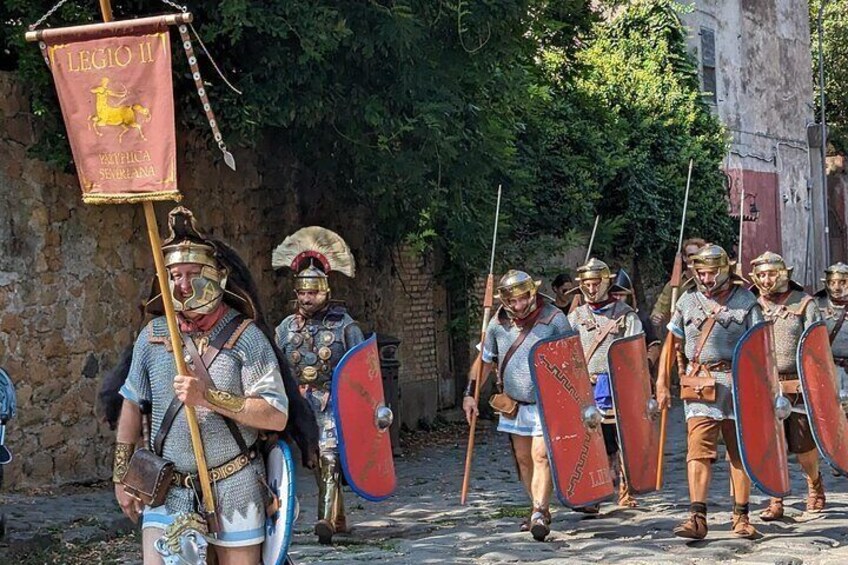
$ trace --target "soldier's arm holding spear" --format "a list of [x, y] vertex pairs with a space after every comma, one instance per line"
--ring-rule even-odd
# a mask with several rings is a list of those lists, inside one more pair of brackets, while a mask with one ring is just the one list
[[[487, 278], [483, 305], [484, 311], [479, 344], [480, 350], [469, 374], [469, 382], [463, 402], [463, 408], [470, 425], [461, 495], [461, 504], [465, 504], [469, 487], [471, 466], [476, 428], [480, 391], [482, 386], [492, 369], [492, 362], [483, 362], [483, 349], [493, 305], [494, 281], [493, 270], [502, 187], [499, 185], [497, 198], [489, 272]], [[473, 397], [469, 394], [473, 387]]]

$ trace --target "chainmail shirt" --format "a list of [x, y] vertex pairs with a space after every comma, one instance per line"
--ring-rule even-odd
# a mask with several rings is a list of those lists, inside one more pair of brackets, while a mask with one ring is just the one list
[[782, 374], [797, 374], [796, 353], [801, 336], [805, 329], [821, 318], [817, 305], [806, 293], [798, 290], [791, 290], [785, 300], [773, 301], [761, 296], [759, 302], [765, 319], [773, 322], [773, 329], [778, 372]]
[[609, 324], [616, 324], [596, 349], [591, 359], [586, 359], [589, 375], [605, 374], [609, 373], [607, 353], [612, 342], [619, 338], [631, 336], [643, 332], [642, 324], [636, 312], [628, 305], [620, 301], [615, 301], [595, 310], [590, 304], [583, 304], [568, 315], [568, 319], [570, 326], [578, 331], [583, 349], [585, 354]]
[[[536, 322], [524, 341], [513, 354], [506, 367], [502, 368], [505, 393], [517, 401], [532, 404], [536, 402], [536, 390], [531, 378], [529, 353], [533, 346], [541, 340], [571, 331], [571, 327], [566, 317], [558, 307], [545, 302]], [[521, 328], [512, 322], [501, 307], [488, 325], [482, 355], [483, 361], [488, 363], [501, 360], [518, 337]]]
[[[261, 397], [280, 412], [287, 413], [288, 403], [276, 356], [269, 341], [257, 326], [249, 324], [229, 348], [225, 344], [207, 371], [217, 389], [241, 396]], [[136, 404], [143, 398], [152, 402], [151, 441], [155, 439], [167, 408], [174, 397], [173, 380], [177, 371], [170, 345], [167, 323], [164, 317], [157, 317], [147, 325], [136, 340], [129, 375], [120, 392], [125, 399]], [[264, 480], [264, 467], [259, 458], [246, 468], [212, 485], [224, 533], [228, 530], [241, 532], [241, 524], [249, 524], [252, 533], [257, 520], [264, 522], [266, 492], [259, 479]], [[214, 468], [236, 457], [240, 451], [222, 416], [198, 405], [195, 409], [209, 469]], [[176, 470], [185, 473], [197, 472], [185, 408], [176, 416], [164, 442], [162, 457], [174, 463]], [[153, 515], [161, 516], [164, 521], [177, 514], [195, 511], [195, 493], [190, 489], [172, 486], [164, 505], [154, 509]], [[211, 331], [203, 335], [190, 335], [196, 343], [205, 338], [208, 344], [238, 313], [229, 309]], [[237, 424], [248, 447], [257, 441], [258, 430]], [[227, 545], [225, 534], [220, 545]], [[145, 509], [145, 526], [149, 520]], [[189, 353], [183, 348], [183, 356]]]
[[[672, 332], [683, 341], [686, 358], [692, 361], [701, 335], [701, 330], [710, 314], [714, 313], [716, 322], [700, 354], [700, 363], [708, 365], [720, 362], [732, 363], [734, 348], [745, 332], [759, 322], [764, 320], [762, 312], [753, 293], [738, 286], [733, 286], [730, 291], [730, 296], [723, 305], [694, 288], [687, 291], [678, 300], [668, 328]], [[684, 401], [686, 418], [697, 417], [706, 417], [719, 420], [724, 419], [734, 419], [731, 388], [732, 384], [731, 373], [727, 371], [709, 370], [716, 380], [716, 401], [712, 403]], [[690, 364], [687, 372], [692, 369]]]

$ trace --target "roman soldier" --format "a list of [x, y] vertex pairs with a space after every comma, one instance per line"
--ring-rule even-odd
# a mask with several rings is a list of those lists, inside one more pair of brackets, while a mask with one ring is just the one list
[[848, 377], [845, 372], [848, 367], [848, 325], [845, 324], [846, 310], [848, 303], [848, 265], [838, 262], [825, 269], [825, 278], [821, 280], [826, 286], [815, 295], [821, 316], [827, 325], [834, 359], [839, 377], [840, 390], [848, 390]]
[[[777, 365], [782, 392], [792, 404], [792, 413], [784, 421], [784, 431], [789, 452], [796, 454], [808, 484], [807, 512], [819, 512], [824, 508], [825, 496], [822, 480], [819, 470], [819, 461], [816, 443], [806, 413], [796, 363], [799, 341], [805, 329], [821, 318], [813, 297], [804, 292], [803, 287], [791, 279], [793, 268], [787, 267], [781, 255], [768, 251], [751, 261], [752, 271], [749, 275], [759, 296], [758, 300], [766, 320], [773, 322], [773, 332]], [[784, 514], [783, 499], [773, 497], [769, 505], [759, 516], [765, 521], [779, 520]]]
[[[732, 363], [735, 346], [748, 329], [763, 320], [762, 312], [753, 293], [742, 287], [725, 250], [717, 245], [706, 245], [691, 257], [689, 266], [695, 277], [696, 287], [685, 292], [678, 301], [668, 327], [674, 337], [671, 345], [679, 351], [682, 392], [687, 429], [687, 472], [690, 496], [690, 517], [673, 530], [676, 536], [693, 539], [702, 539], [708, 534], [707, 515], [707, 501], [713, 463], [717, 460], [719, 434], [724, 438], [731, 467], [730, 471], [734, 500], [731, 532], [737, 537], [752, 538], [758, 534], [749, 521], [749, 501], [751, 482], [743, 466], [738, 449], [732, 397]], [[670, 406], [669, 390], [661, 374], [657, 384], [657, 400], [661, 408]], [[700, 394], [708, 383], [715, 394]], [[690, 395], [692, 389], [699, 393]]]
[[[265, 537], [266, 509], [276, 495], [270, 488], [262, 460], [261, 438], [267, 430], [281, 431], [287, 427], [291, 408], [298, 405], [295, 386], [294, 401], [290, 403], [285, 383], [288, 374], [280, 368], [275, 349], [264, 330], [264, 320], [255, 297], [253, 281], [243, 263], [227, 245], [202, 236], [190, 211], [179, 206], [169, 214], [170, 236], [162, 245], [171, 291], [162, 294], [156, 282], [146, 310], [154, 316], [138, 335], [120, 394], [124, 399], [118, 419], [113, 478], [116, 497], [124, 513], [134, 521], [142, 517], [144, 559], [155, 559], [156, 551], [170, 554], [173, 541], [180, 547], [181, 526], [201, 527], [195, 518], [201, 511], [197, 466], [190, 442], [189, 425], [183, 405], [195, 407], [210, 478], [214, 479], [219, 532], [208, 540], [222, 562], [258, 562]], [[144, 506], [125, 487], [133, 452], [142, 440], [146, 447], [173, 464], [174, 472], [162, 505]], [[163, 300], [172, 298], [177, 315], [178, 328], [191, 374], [178, 375], [168, 328], [163, 312]], [[310, 452], [308, 425], [300, 430], [308, 441], [300, 444], [306, 458]], [[196, 538], [199, 552], [206, 545]]]
[[554, 304], [567, 316], [571, 308], [574, 304], [573, 295], [575, 289], [573, 280], [570, 274], [563, 272], [556, 276], [552, 282], [551, 287], [554, 294]]
[[521, 531], [530, 531], [535, 540], [542, 541], [549, 535], [551, 518], [549, 507], [553, 486], [550, 465], [540, 417], [536, 402], [536, 389], [531, 376], [530, 353], [534, 345], [542, 340], [568, 332], [571, 328], [564, 314], [536, 291], [540, 283], [522, 271], [510, 270], [500, 280], [497, 292], [501, 304], [489, 324], [481, 352], [471, 370], [462, 406], [470, 423], [472, 413], [477, 413], [474, 395], [478, 364], [483, 363], [481, 388], [496, 363], [498, 367], [497, 380], [498, 400], [489, 402], [499, 414], [498, 431], [509, 434], [520, 478], [532, 502], [531, 516], [521, 524]]
[[[613, 276], [607, 264], [592, 257], [587, 263], [577, 269], [577, 281], [585, 302], [567, 315], [570, 325], [579, 333], [593, 390], [596, 405], [603, 415], [602, 430], [612, 477], [619, 477], [619, 506], [634, 507], [638, 504], [630, 493], [620, 469], [619, 450], [609, 373], [607, 353], [613, 341], [619, 338], [635, 335], [643, 332], [642, 324], [635, 310], [626, 303], [614, 297], [613, 293], [628, 293], [627, 289], [614, 285]], [[583, 510], [597, 513], [598, 507], [590, 507]]]
[[349, 314], [344, 304], [330, 299], [331, 291], [328, 274], [336, 272], [351, 278], [355, 275], [354, 258], [347, 244], [339, 235], [322, 227], [310, 226], [299, 230], [285, 239], [273, 252], [272, 263], [273, 268], [289, 267], [294, 273], [295, 310], [276, 327], [276, 340], [291, 370], [300, 383], [300, 390], [311, 406], [318, 422], [320, 455], [316, 478], [319, 490], [318, 505], [318, 518], [314, 530], [321, 544], [330, 544], [334, 534], [348, 532], [343, 500], [337, 428], [331, 400], [331, 386], [333, 371], [346, 352], [365, 339], [358, 324]]

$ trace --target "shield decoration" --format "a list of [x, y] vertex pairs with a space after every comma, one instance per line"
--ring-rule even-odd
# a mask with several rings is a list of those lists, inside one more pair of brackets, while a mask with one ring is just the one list
[[848, 421], [841, 404], [836, 367], [833, 360], [829, 335], [825, 322], [820, 321], [809, 326], [801, 336], [797, 352], [797, 366], [809, 420], [817, 446], [824, 459], [833, 467], [843, 475], [848, 475]]
[[354, 492], [367, 500], [378, 501], [390, 496], [396, 487], [396, 478], [388, 429], [393, 419], [392, 412], [385, 404], [378, 350], [375, 335], [351, 349], [342, 358], [334, 371], [332, 379], [332, 407], [338, 434], [340, 458], [345, 477]]
[[618, 439], [622, 455], [624, 473], [627, 479], [630, 489], [638, 495], [656, 490], [658, 463], [656, 455], [658, 451], [660, 430], [658, 417], [659, 413], [658, 406], [652, 395], [646, 345], [644, 334], [639, 334], [618, 339], [613, 342], [608, 351], [608, 363], [612, 388], [613, 405], [616, 414]]
[[771, 322], [761, 322], [748, 330], [741, 338], [735, 348], [732, 365], [732, 388], [738, 445], [743, 465], [752, 482], [763, 492], [774, 497], [785, 497], [790, 491], [786, 441], [783, 423], [776, 414], [776, 402], [780, 395], [772, 326]]
[[265, 534], [265, 540], [262, 547], [262, 565], [282, 565], [287, 562], [287, 555], [292, 536], [292, 530], [296, 517], [295, 475], [294, 464], [290, 449], [285, 441], [279, 439], [265, 456], [266, 470], [266, 478], [268, 486], [273, 492], [279, 503], [274, 513], [266, 517]]
[[550, 462], [553, 481], [558, 498], [564, 505], [574, 508], [589, 506], [611, 498], [615, 494], [601, 428], [602, 413], [596, 408], [579, 334], [573, 332], [538, 342], [531, 350], [531, 374], [536, 387], [537, 402]]

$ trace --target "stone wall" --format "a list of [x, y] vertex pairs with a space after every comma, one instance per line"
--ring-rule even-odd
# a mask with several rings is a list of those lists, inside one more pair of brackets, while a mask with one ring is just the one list
[[[139, 309], [153, 272], [141, 206], [86, 206], [81, 203], [79, 184], [72, 170], [60, 171], [27, 155], [36, 135], [37, 119], [31, 114], [23, 90], [8, 73], [0, 73], [0, 362], [17, 384], [19, 415], [10, 425], [7, 441], [17, 458], [6, 469], [5, 486], [22, 488], [103, 479], [110, 475], [113, 434], [94, 414], [96, 394], [103, 372], [113, 365], [122, 347], [131, 342], [141, 320]], [[366, 331], [375, 331], [400, 337], [401, 420], [409, 425], [435, 417], [441, 371], [435, 350], [449, 350], [443, 328], [434, 327], [444, 309], [444, 290], [437, 285], [434, 263], [405, 249], [389, 252], [373, 238], [367, 207], [346, 209], [333, 202], [326, 181], [295, 163], [278, 144], [262, 144], [253, 151], [236, 150], [238, 173], [231, 172], [205, 143], [192, 135], [178, 134], [179, 181], [185, 205], [194, 210], [203, 230], [232, 244], [252, 269], [269, 319], [279, 321], [288, 313], [292, 293], [289, 273], [275, 273], [270, 266], [271, 249], [288, 234], [305, 225], [320, 224], [338, 232], [349, 242], [358, 263], [357, 279], [331, 278], [334, 298], [344, 298]], [[162, 233], [169, 204], [156, 205]]]

